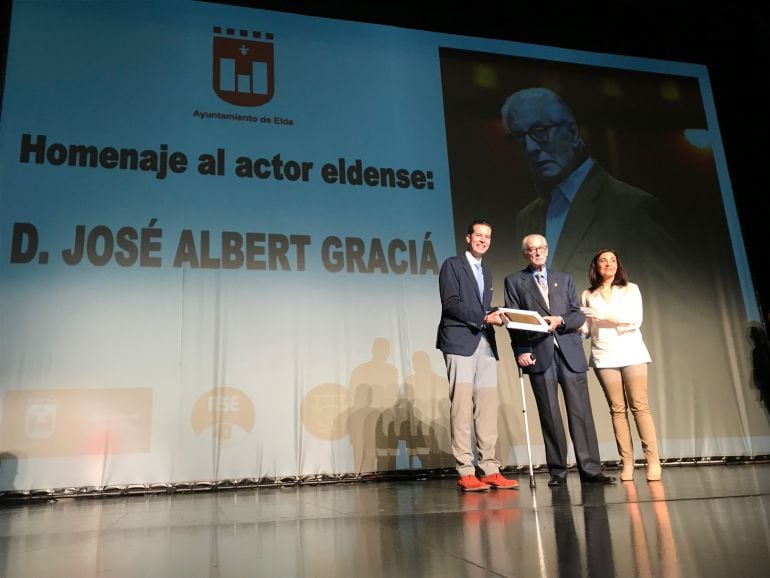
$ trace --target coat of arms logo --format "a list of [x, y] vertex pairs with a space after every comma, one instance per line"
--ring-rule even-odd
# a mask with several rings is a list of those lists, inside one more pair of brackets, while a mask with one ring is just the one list
[[213, 30], [213, 88], [217, 95], [223, 100], [231, 104], [247, 107], [260, 106], [270, 101], [274, 95], [275, 79], [274, 49], [273, 34], [241, 29], [227, 28], [216, 26]]

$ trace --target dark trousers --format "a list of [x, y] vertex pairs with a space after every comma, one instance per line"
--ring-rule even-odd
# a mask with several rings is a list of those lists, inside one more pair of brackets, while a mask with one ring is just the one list
[[597, 436], [592, 414], [586, 372], [575, 373], [570, 369], [558, 348], [555, 348], [553, 362], [545, 372], [530, 374], [530, 380], [537, 405], [540, 422], [545, 444], [547, 464], [551, 475], [563, 477], [567, 474], [567, 444], [563, 421], [559, 405], [558, 386], [561, 386], [567, 413], [568, 426], [573, 444], [578, 467], [581, 477], [589, 477], [600, 473], [601, 467]]

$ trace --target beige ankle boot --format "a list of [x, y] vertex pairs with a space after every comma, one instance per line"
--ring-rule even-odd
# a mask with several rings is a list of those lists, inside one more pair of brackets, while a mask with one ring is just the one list
[[634, 462], [632, 458], [628, 460], [623, 460], [622, 465], [622, 469], [620, 475], [620, 481], [633, 481], [634, 477]]
[[660, 481], [662, 472], [661, 466], [659, 461], [650, 462], [648, 461], [646, 472], [646, 477], [647, 481]]

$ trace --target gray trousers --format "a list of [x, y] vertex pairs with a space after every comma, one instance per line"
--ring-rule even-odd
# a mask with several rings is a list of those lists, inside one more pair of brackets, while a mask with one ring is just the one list
[[497, 385], [497, 361], [487, 340], [482, 337], [474, 354], [470, 356], [451, 354], [444, 354], [449, 384], [449, 395], [451, 403], [450, 428], [452, 449], [458, 474], [462, 476], [475, 474], [472, 438], [475, 433], [478, 464], [485, 476], [499, 472], [500, 462], [494, 457], [498, 434], [498, 411], [499, 405]]

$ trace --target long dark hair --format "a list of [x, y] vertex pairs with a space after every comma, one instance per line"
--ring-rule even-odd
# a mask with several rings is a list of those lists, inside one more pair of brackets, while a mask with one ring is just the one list
[[617, 269], [611, 286], [625, 287], [628, 283], [628, 278], [617, 253], [614, 249], [602, 249], [596, 253], [591, 262], [588, 274], [590, 286], [588, 290], [592, 292], [601, 286], [603, 280], [599, 274], [598, 267], [598, 261], [601, 255], [605, 253], [611, 253], [616, 257]]

